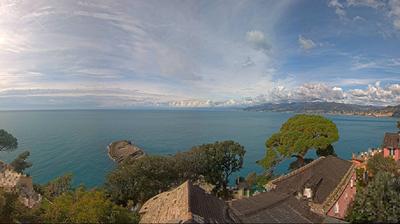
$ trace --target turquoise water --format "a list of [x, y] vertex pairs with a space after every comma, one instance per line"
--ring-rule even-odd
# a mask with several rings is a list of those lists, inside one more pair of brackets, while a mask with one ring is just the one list
[[[232, 139], [244, 145], [247, 151], [244, 168], [240, 174], [245, 176], [248, 172], [255, 171], [260, 172], [261, 168], [254, 163], [263, 157], [265, 150], [264, 144], [267, 137], [278, 130], [283, 122], [293, 115], [288, 113], [277, 113], [234, 111], [163, 111], [159, 110], [109, 111], [16, 111], [0, 112], [0, 129], [5, 129], [18, 138], [19, 142], [19, 148], [12, 152], [0, 152], [0, 159], [9, 162], [25, 149], [31, 152], [30, 160], [35, 165], [27, 171], [33, 176], [35, 182], [42, 183], [68, 172], [74, 173], [74, 184], [83, 183], [89, 187], [102, 185], [107, 174], [116, 165], [107, 157], [106, 146], [112, 141], [122, 139], [130, 139], [150, 154], [169, 154], [190, 149], [192, 146], [215, 141]], [[376, 147], [380, 145], [385, 131], [396, 131], [394, 118], [375, 118], [344, 116], [327, 116], [337, 124], [340, 132], [340, 141], [335, 144], [337, 154], [343, 158], [350, 159], [352, 152], [363, 151], [371, 147]], [[280, 172], [286, 171], [287, 162], [278, 168]]]

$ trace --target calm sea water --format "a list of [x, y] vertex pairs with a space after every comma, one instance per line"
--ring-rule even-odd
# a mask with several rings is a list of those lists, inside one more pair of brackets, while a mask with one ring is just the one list
[[[280, 125], [294, 114], [282, 113], [231, 111], [162, 111], [158, 110], [114, 111], [99, 111], [18, 111], [0, 112], [0, 129], [5, 129], [18, 138], [19, 142], [19, 148], [12, 152], [0, 152], [0, 159], [9, 162], [25, 149], [31, 152], [30, 160], [34, 165], [27, 172], [33, 176], [34, 182], [44, 183], [67, 172], [73, 172], [75, 184], [82, 183], [90, 187], [102, 185], [108, 172], [112, 170], [115, 165], [107, 156], [106, 146], [113, 141], [121, 139], [128, 139], [132, 140], [149, 154], [173, 154], [178, 151], [187, 150], [196, 145], [222, 140], [234, 140], [245, 146], [246, 150], [245, 165], [239, 175], [245, 175], [251, 171], [263, 171], [255, 162], [263, 157], [265, 150], [264, 141], [273, 133], [279, 130]], [[378, 147], [381, 143], [385, 131], [396, 131], [394, 118], [375, 118], [344, 116], [327, 116], [337, 124], [340, 132], [340, 141], [335, 144], [336, 151], [339, 156], [350, 160], [352, 152], [364, 151], [371, 147]], [[288, 161], [279, 167], [279, 172], [284, 172], [287, 168]]]

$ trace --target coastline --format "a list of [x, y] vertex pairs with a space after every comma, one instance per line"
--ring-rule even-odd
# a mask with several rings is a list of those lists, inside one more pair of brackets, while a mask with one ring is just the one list
[[249, 112], [265, 112], [284, 113], [303, 114], [323, 115], [334, 115], [338, 116], [355, 117], [359, 117], [378, 118], [398, 118], [397, 116], [393, 116], [393, 114], [381, 115], [383, 114], [373, 114], [353, 113], [349, 113], [329, 112], [319, 112], [305, 111], [301, 112], [295, 111], [284, 111], [264, 110], [244, 110], [242, 111]]

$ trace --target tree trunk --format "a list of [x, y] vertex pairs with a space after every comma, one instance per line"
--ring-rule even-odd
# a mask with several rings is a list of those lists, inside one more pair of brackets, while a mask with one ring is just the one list
[[291, 157], [296, 157], [297, 160], [299, 165], [300, 165], [301, 168], [304, 164], [304, 156], [299, 154], [297, 155], [295, 155]]

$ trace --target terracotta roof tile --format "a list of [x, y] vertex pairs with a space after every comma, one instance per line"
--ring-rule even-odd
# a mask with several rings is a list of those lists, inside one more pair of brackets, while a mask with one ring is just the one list
[[391, 147], [395, 148], [399, 148], [400, 146], [400, 134], [398, 133], [385, 133], [384, 139], [382, 147], [385, 148]]
[[269, 182], [276, 187], [272, 190], [249, 198], [237, 200], [231, 202], [231, 208], [234, 214], [244, 223], [300, 223], [315, 223], [322, 222], [323, 218], [320, 214], [312, 212], [308, 200], [296, 197], [299, 193], [302, 194], [304, 187], [312, 187], [314, 196], [312, 202], [316, 204], [323, 204], [332, 192], [334, 192], [344, 177], [352, 167], [352, 162], [332, 156], [322, 157], [310, 164], [281, 177]]
[[141, 223], [182, 223], [187, 222], [210, 223], [233, 223], [228, 213], [228, 207], [224, 201], [210, 194], [206, 193], [203, 189], [196, 185], [193, 185], [190, 181], [186, 181], [185, 183], [170, 191], [159, 194], [146, 202], [142, 207], [139, 213], [141, 214]]

